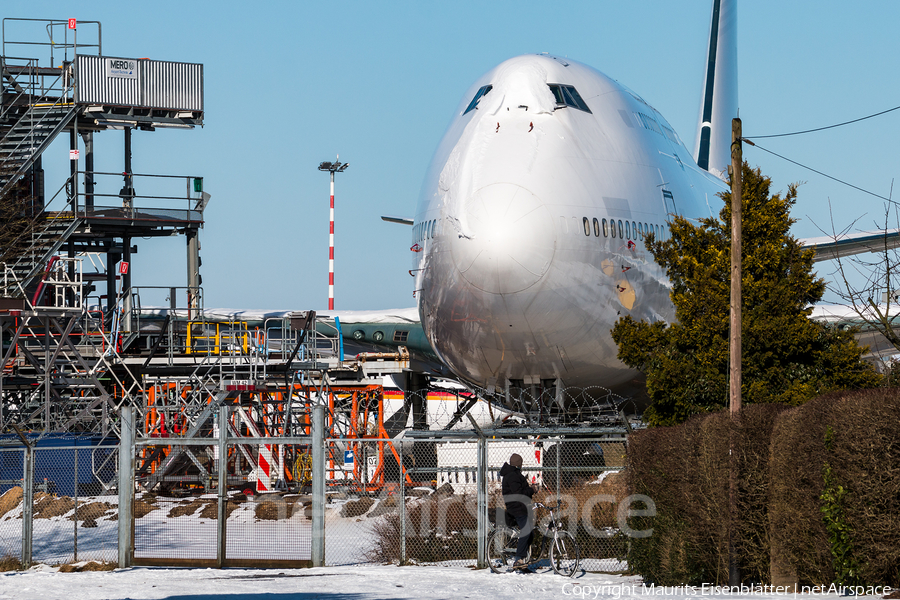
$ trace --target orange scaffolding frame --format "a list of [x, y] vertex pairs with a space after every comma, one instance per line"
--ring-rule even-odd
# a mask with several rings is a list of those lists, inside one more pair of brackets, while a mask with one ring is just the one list
[[[385, 468], [388, 452], [393, 455], [402, 474], [408, 484], [414, 484], [393, 444], [388, 442], [388, 436], [384, 426], [384, 410], [383, 385], [367, 385], [363, 386], [335, 386], [327, 389], [326, 438], [344, 440], [355, 457], [363, 456], [363, 445], [374, 441], [376, 445], [377, 466], [370, 477], [366, 477], [368, 467], [359, 460], [354, 461], [350, 479], [336, 479], [336, 460], [332, 453], [328, 453], [328, 484], [352, 484], [358, 491], [377, 492], [387, 486]], [[288, 387], [271, 389], [242, 391], [233, 403], [246, 408], [249, 404], [255, 414], [251, 417], [260, 429], [253, 433], [234, 413], [231, 420], [234, 430], [253, 436], [276, 437], [286, 435], [286, 398]], [[179, 386], [177, 382], [159, 382], [146, 389], [147, 405], [144, 421], [144, 432], [149, 437], [165, 438], [179, 435], [189, 427], [183, 404], [175, 416], [165, 409], [167, 404], [174, 403], [176, 394], [183, 401], [193, 389], [188, 385]], [[290, 395], [296, 395], [307, 399], [300, 426], [304, 435], [311, 435], [311, 398], [320, 393], [319, 389], [304, 384], [293, 384], [289, 389]], [[170, 452], [170, 448], [163, 448], [162, 454], [145, 447], [142, 451], [142, 460], [152, 461], [144, 466], [152, 474]], [[281, 461], [281, 476], [287, 482], [294, 482], [296, 477], [293, 467], [299, 456], [293, 456]], [[340, 418], [341, 414], [347, 418], [344, 423]], [[214, 398], [210, 394], [207, 403]], [[237, 452], [236, 447], [228, 452]]]

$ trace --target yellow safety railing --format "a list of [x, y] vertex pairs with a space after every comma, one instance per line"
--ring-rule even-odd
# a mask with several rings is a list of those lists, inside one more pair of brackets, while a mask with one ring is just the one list
[[186, 354], [210, 354], [214, 355], [229, 354], [248, 354], [250, 349], [250, 333], [247, 327], [247, 323], [242, 321], [215, 322], [203, 321], [188, 321]]

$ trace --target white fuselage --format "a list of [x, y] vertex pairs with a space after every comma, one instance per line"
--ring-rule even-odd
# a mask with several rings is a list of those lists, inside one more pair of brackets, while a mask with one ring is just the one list
[[[429, 341], [440, 358], [463, 379], [490, 389], [513, 384], [613, 388], [631, 379], [635, 373], [620, 362], [610, 332], [617, 319], [627, 314], [639, 319], [673, 321], [669, 280], [643, 245], [646, 230], [667, 238], [672, 211], [692, 219], [718, 213], [724, 183], [700, 168], [665, 119], [639, 97], [596, 70], [570, 60], [544, 55], [527, 55], [510, 59], [484, 75], [467, 93], [431, 164], [417, 209], [413, 231], [413, 266], [420, 319]], [[558, 101], [549, 85], [574, 87], [590, 112]], [[465, 112], [478, 90], [492, 86], [472, 110]]]

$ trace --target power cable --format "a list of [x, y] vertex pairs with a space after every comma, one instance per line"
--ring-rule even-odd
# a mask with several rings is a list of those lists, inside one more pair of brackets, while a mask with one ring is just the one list
[[862, 192], [873, 196], [891, 203], [900, 205], [897, 201], [895, 201], [888, 197], [885, 197], [849, 183], [845, 181], [829, 175], [813, 168], [783, 156], [749, 141], [745, 138], [741, 137], [752, 146], [782, 159], [786, 161], [818, 174], [832, 180]]
[[803, 134], [825, 130], [842, 126], [858, 122], [885, 114], [900, 109], [900, 105], [892, 108], [876, 113], [856, 119], [832, 125], [806, 130], [788, 133], [758, 136], [743, 136], [743, 139], [757, 139], [783, 137]]

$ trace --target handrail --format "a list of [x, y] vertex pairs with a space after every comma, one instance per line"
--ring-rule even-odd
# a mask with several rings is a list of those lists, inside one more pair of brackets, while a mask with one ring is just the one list
[[[52, 124], [51, 114], [59, 108], [72, 106], [69, 110], [71, 114], [75, 109], [74, 105], [67, 97], [74, 88], [74, 78], [66, 77], [65, 85], [58, 98], [51, 104], [54, 98], [49, 98], [46, 93], [36, 100], [31, 98], [27, 110], [12, 127], [9, 131], [14, 131], [21, 125], [27, 125], [28, 129], [21, 139], [13, 148], [9, 150], [6, 158], [0, 162], [0, 170], [15, 171], [0, 191], [0, 198], [17, 182], [19, 176], [35, 158], [39, 149], [50, 141], [59, 132], [62, 121], [56, 124], [51, 133], [37, 141], [37, 127], [47, 123]], [[49, 104], [49, 109], [35, 121], [35, 110], [42, 104]], [[27, 149], [30, 143], [30, 154], [24, 159], [16, 154]], [[58, 79], [68, 72], [63, 70], [57, 78]], [[13, 169], [16, 163], [21, 163], [17, 169]], [[6, 167], [7, 163], [12, 166]]]
[[[202, 189], [202, 177], [191, 175], [167, 175], [134, 173], [128, 174], [132, 186], [128, 191], [127, 197], [123, 196], [123, 189], [119, 189], [122, 184], [123, 172], [77, 171], [73, 206], [72, 210], [77, 214], [87, 216], [93, 212], [123, 210], [122, 218], [135, 218], [138, 210], [153, 210], [176, 211], [189, 221], [202, 220], [205, 204], [209, 196]], [[183, 181], [185, 186], [179, 193], [170, 182]], [[143, 186], [151, 187], [151, 193], [140, 194], [135, 191]], [[115, 199], [115, 205], [109, 200], [103, 205], [97, 205], [97, 200], [102, 198]], [[89, 176], [91, 186], [86, 185]], [[87, 206], [89, 198], [92, 206]]]
[[[13, 127], [14, 128], [29, 119], [31, 123], [30, 131], [30, 135], [21, 141], [30, 138], [33, 142], [34, 136], [35, 126], [43, 124], [45, 120], [47, 120], [52, 111], [47, 111], [36, 123], [34, 120], [34, 112], [36, 108], [48, 108], [53, 109], [64, 106], [73, 106], [72, 99], [66, 96], [74, 91], [74, 79], [70, 77], [65, 78], [65, 85], [59, 88], [59, 97], [55, 98], [49, 96], [50, 91], [56, 91], [53, 87], [54, 83], [62, 78], [67, 72], [61, 71], [48, 89], [42, 90], [42, 94], [35, 100], [31, 100], [27, 110]], [[13, 149], [18, 150], [22, 142]]]
[[[24, 60], [26, 64], [22, 68], [29, 70], [34, 74], [37, 68], [36, 59], [16, 58], [4, 56], [0, 56], [0, 74], [6, 74], [9, 70], [8, 65], [10, 60]], [[14, 101], [0, 107], [0, 120], [5, 119], [8, 112], [18, 105]], [[8, 77], [13, 78], [14, 86], [20, 93], [25, 94], [26, 90], [13, 76], [11, 70]], [[29, 78], [31, 85], [26, 85], [30, 92], [28, 94], [29, 98], [34, 95], [34, 90], [36, 79], [33, 74]], [[30, 98], [27, 104], [31, 104]]]
[[[185, 354], [193, 354], [222, 355], [234, 350], [233, 343], [236, 339], [242, 355], [249, 355], [250, 333], [246, 322], [242, 321], [217, 322], [211, 321], [195, 320], [197, 321], [188, 321], [187, 344], [185, 350]], [[193, 328], [197, 326], [203, 327], [205, 335], [198, 335], [193, 333]], [[194, 348], [195, 343], [199, 341], [213, 341], [213, 344], [205, 343], [203, 348]], [[207, 334], [210, 330], [207, 326], [211, 326], [212, 335]]]
[[[90, 216], [91, 212], [78, 206], [78, 199], [83, 193], [72, 193], [79, 188], [86, 171], [78, 171], [66, 179], [45, 205], [42, 211], [36, 213], [22, 231], [9, 245], [18, 244], [28, 236], [32, 239], [31, 251], [22, 252], [15, 260], [7, 263], [14, 268], [40, 258], [34, 250], [45, 250], [46, 244], [36, 248], [37, 239], [47, 231], [58, 228], [60, 223], [73, 222], [80, 218]], [[199, 205], [202, 199], [191, 195], [203, 192], [193, 192], [196, 180], [203, 179], [195, 176], [175, 175], [148, 175], [140, 174], [135, 177], [171, 180], [184, 180], [186, 188], [185, 196], [134, 196], [138, 198], [181, 201], [186, 204], [184, 208], [159, 206], [149, 207], [132, 205], [131, 211], [137, 209], [176, 212], [178, 217], [192, 221], [202, 221], [203, 207]], [[121, 173], [95, 173], [91, 175], [103, 175], [121, 177]], [[61, 196], [65, 205], [53, 210]], [[121, 216], [124, 218], [134, 218], [134, 213]], [[93, 196], [105, 196], [94, 191]], [[113, 207], [103, 207], [107, 210]]]
[[[50, 61], [51, 65], [55, 62], [54, 50], [62, 48], [64, 52], [64, 60], [68, 60], [68, 49], [73, 49], [73, 60], [80, 49], [97, 48], [97, 55], [102, 56], [102, 27], [99, 21], [86, 20], [77, 22], [77, 26], [96, 25], [97, 29], [96, 43], [77, 43], [77, 29], [72, 31], [72, 43], [69, 42], [69, 20], [22, 18], [7, 17], [2, 20], [2, 54], [6, 55], [7, 46], [29, 46], [50, 47]], [[44, 42], [7, 40], [7, 21], [18, 22], [44, 23], [50, 41]], [[53, 27], [63, 27], [63, 39], [60, 43], [53, 38]]]
[[[30, 98], [35, 96], [40, 97], [45, 96], [52, 92], [60, 92], [64, 89], [63, 85], [56, 87], [55, 83], [59, 81], [64, 69], [63, 67], [40, 67], [37, 59], [22, 57], [7, 56], [2, 56], [2, 64], [5, 76], [15, 91]], [[20, 106], [24, 103], [12, 102], [10, 106]], [[47, 85], [47, 79], [52, 79], [51, 83]]]
[[49, 261], [44, 271], [44, 273], [32, 299], [32, 305], [38, 305], [42, 299], [45, 286], [45, 282], [59, 257], [57, 256], [52, 256]]
[[[285, 360], [292, 354], [294, 346], [300, 340], [300, 332], [293, 330], [290, 326], [290, 316], [285, 317], [271, 317], [263, 320], [263, 329], [265, 336], [263, 351], [266, 362], [270, 355], [277, 355], [281, 360]], [[311, 340], [307, 338], [297, 354], [297, 360], [304, 361], [307, 357], [307, 349]], [[279, 335], [275, 336], [272, 332], [278, 331]]]
[[[336, 357], [340, 362], [344, 358], [338, 354], [342, 343], [340, 336], [340, 332], [336, 324], [327, 320], [317, 318], [316, 323], [311, 332], [311, 339], [306, 342], [310, 342], [311, 350], [317, 358], [320, 356], [327, 356], [328, 354], [324, 352], [320, 352], [320, 342], [324, 342], [328, 347], [326, 348], [323, 344], [322, 350], [330, 349], [330, 355]], [[328, 333], [322, 333], [318, 331], [319, 323], [334, 330], [334, 338]]]
[[71, 175], [46, 205], [45, 210], [36, 213], [29, 223], [17, 237], [8, 245], [13, 247], [21, 241], [26, 235], [30, 236], [32, 241], [31, 252], [24, 252], [20, 253], [15, 262], [7, 263], [9, 267], [13, 269], [27, 261], [33, 261], [38, 258], [34, 253], [34, 243], [37, 237], [45, 232], [50, 230], [60, 222], [72, 220], [74, 216], [62, 211], [56, 211], [50, 219], [45, 218], [51, 212], [46, 210], [66, 187], [72, 179]]
[[[155, 174], [132, 173], [132, 177], [146, 177], [161, 178], [184, 179], [202, 179], [202, 177], [193, 175], [177, 175]], [[123, 176], [123, 172], [108, 172], [92, 171], [92, 175], [112, 175], [120, 177]], [[80, 173], [84, 173], [84, 171], [80, 171]]]
[[[0, 265], [3, 269], [3, 293], [9, 296], [13, 295], [13, 291], [16, 287], [25, 301], [30, 311], [33, 307], [27, 296], [26, 290], [17, 276], [14, 270], [15, 265], [11, 266], [5, 262], [0, 262]], [[11, 275], [12, 283], [9, 280]]]

